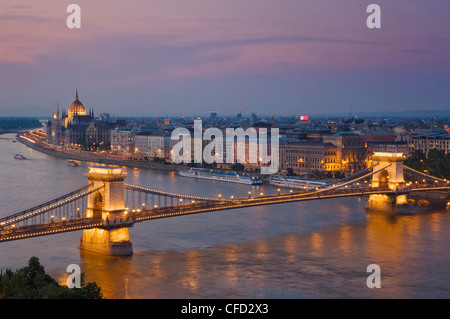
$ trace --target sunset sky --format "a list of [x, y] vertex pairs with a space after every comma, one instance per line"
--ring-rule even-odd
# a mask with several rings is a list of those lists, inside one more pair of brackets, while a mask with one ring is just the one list
[[[103, 112], [124, 116], [207, 115], [213, 109], [220, 115], [235, 115], [242, 106], [244, 115], [254, 112], [259, 115], [272, 114], [277, 115], [347, 113], [351, 104], [354, 114], [370, 111], [448, 110], [450, 106], [450, 0], [344, 0], [137, 0], [123, 1], [1, 0], [0, 8], [0, 116], [21, 115], [50, 115], [55, 101], [67, 109], [74, 99], [76, 86], [86, 108], [94, 108], [96, 114]], [[81, 29], [70, 29], [66, 27], [67, 5], [75, 3], [81, 7]], [[366, 8], [372, 2], [381, 6], [381, 29], [368, 29]]]

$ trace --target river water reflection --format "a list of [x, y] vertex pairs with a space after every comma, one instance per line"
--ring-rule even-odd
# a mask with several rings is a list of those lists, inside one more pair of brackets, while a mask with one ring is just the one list
[[[137, 224], [129, 230], [135, 253], [129, 257], [110, 257], [78, 250], [82, 231], [10, 242], [0, 244], [0, 269], [24, 267], [31, 256], [37, 256], [50, 274], [64, 283], [67, 276], [66, 269], [69, 264], [79, 264], [88, 281], [96, 281], [101, 287], [106, 298], [450, 298], [450, 242], [447, 235], [450, 231], [450, 212], [444, 209], [404, 215], [365, 212], [365, 198], [345, 198], [248, 208], [150, 221]], [[86, 184], [85, 176], [89, 163], [83, 163], [77, 167], [68, 167], [66, 161], [34, 151], [19, 143], [13, 143], [14, 134], [0, 135], [0, 191], [1, 217], [63, 194]], [[173, 192], [197, 195], [230, 197], [247, 196], [249, 190], [254, 194], [276, 192], [275, 188], [268, 185], [255, 186], [196, 180], [178, 176], [173, 172], [150, 170], [127, 169], [127, 183]], [[367, 274], [366, 269], [369, 264], [378, 264], [381, 269], [381, 289], [369, 289], [366, 285]], [[13, 160], [15, 153], [22, 153], [28, 160]]]

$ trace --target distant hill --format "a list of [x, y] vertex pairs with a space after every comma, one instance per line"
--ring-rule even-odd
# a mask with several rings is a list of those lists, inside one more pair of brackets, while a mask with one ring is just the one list
[[20, 117], [0, 117], [0, 131], [6, 132], [8, 131], [12, 131], [37, 128], [43, 127], [40, 121], [36, 118]]
[[[403, 111], [385, 111], [363, 112], [355, 112], [352, 114], [359, 117], [374, 118], [388, 117], [395, 118], [415, 118], [420, 119], [437, 117], [442, 119], [446, 119], [450, 120], [450, 109], [448, 110], [425, 110]], [[325, 116], [344, 117], [344, 118], [350, 115], [347, 113], [325, 113], [315, 114], [311, 113], [310, 116], [319, 116], [323, 117]]]
[[428, 110], [406, 111], [397, 112], [393, 111], [377, 112], [359, 113], [362, 115], [367, 116], [384, 116], [410, 118], [426, 118], [435, 117], [446, 118], [450, 118], [450, 109], [448, 110]]

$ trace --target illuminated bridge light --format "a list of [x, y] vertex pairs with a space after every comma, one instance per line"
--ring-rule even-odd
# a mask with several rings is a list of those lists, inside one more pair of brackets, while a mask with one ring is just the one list
[[[325, 198], [332, 198], [348, 196], [357, 196], [363, 194], [371, 194], [382, 193], [386, 194], [394, 192], [391, 190], [381, 191], [359, 192], [347, 189], [347, 185], [351, 183], [355, 183], [356, 180], [352, 180], [341, 185], [337, 186], [333, 184], [334, 187], [343, 189], [340, 193], [327, 194], [327, 189], [317, 190], [317, 192], [311, 192], [291, 195], [281, 195], [277, 198], [272, 197], [273, 195], [269, 195], [264, 198], [257, 198], [253, 201], [242, 199], [239, 204], [219, 205], [203, 208], [189, 209], [186, 211], [179, 211], [163, 213], [155, 215], [151, 214], [145, 214], [141, 217], [135, 219], [135, 221], [142, 221], [159, 218], [189, 214], [201, 213], [211, 211], [219, 211], [228, 209], [277, 203]], [[15, 222], [21, 222], [28, 218], [38, 215], [63, 206], [72, 201], [90, 194], [97, 190], [83, 192], [78, 196], [74, 196], [65, 199], [57, 203], [53, 203], [44, 208], [40, 209], [20, 215], [12, 216], [3, 220], [0, 225], [8, 224], [10, 228], [20, 232], [22, 228], [17, 226]], [[58, 228], [35, 232], [11, 235], [4, 235], [0, 237], [0, 241], [30, 237], [51, 234], [74, 230], [100, 227], [103, 223], [93, 223], [75, 226], [62, 226], [61, 221], [55, 223]], [[196, 200], [218, 200], [199, 196], [188, 196], [165, 192], [157, 192], [150, 190], [154, 194], [166, 194], [179, 198], [181, 205], [184, 199], [189, 199], [193, 204]], [[40, 224], [42, 228], [49, 227], [50, 222]], [[232, 200], [228, 199], [220, 199], [231, 203], [235, 196], [232, 196]], [[59, 220], [65, 221], [67, 217], [63, 217]], [[433, 183], [438, 183], [439, 179], [435, 179]], [[366, 176], [357, 180], [362, 180], [368, 176]], [[436, 187], [432, 188], [428, 187], [430, 189], [439, 189]], [[445, 180], [447, 185], [450, 181]], [[125, 214], [129, 211], [127, 207]], [[363, 181], [367, 184], [367, 179]], [[412, 183], [407, 183], [408, 187]], [[80, 211], [79, 206], [76, 211]], [[56, 215], [51, 215], [53, 219]], [[102, 186], [95, 189], [100, 189]], [[322, 194], [319, 197], [318, 193]], [[343, 186], [346, 190], [344, 192]]]

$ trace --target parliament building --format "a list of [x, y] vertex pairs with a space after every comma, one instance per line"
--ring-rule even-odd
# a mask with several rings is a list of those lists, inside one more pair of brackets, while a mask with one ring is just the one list
[[108, 122], [96, 120], [92, 108], [88, 113], [83, 105], [80, 101], [78, 95], [78, 90], [76, 90], [75, 99], [66, 113], [64, 109], [60, 111], [59, 106], [54, 106], [52, 118], [46, 124], [46, 142], [53, 145], [77, 148], [85, 148], [89, 147], [98, 148], [109, 148], [110, 142], [110, 131], [115, 126]]

